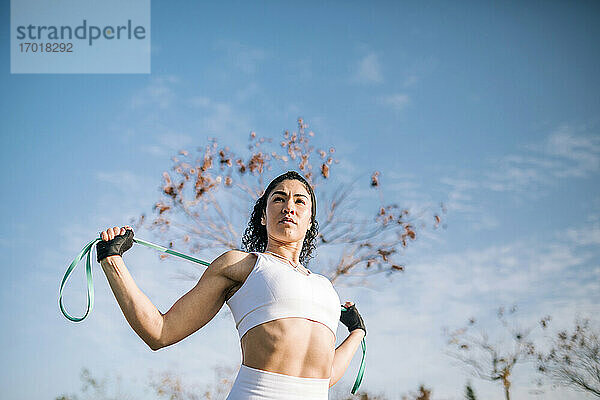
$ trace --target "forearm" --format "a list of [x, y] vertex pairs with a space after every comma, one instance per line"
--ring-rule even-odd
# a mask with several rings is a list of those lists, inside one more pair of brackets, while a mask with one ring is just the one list
[[361, 329], [354, 329], [349, 335], [336, 349], [332, 366], [332, 371], [329, 385], [330, 387], [336, 384], [344, 374], [360, 344], [365, 334], [365, 332]]
[[142, 291], [138, 287], [127, 269], [121, 256], [116, 255], [107, 257], [101, 261], [101, 265], [108, 280], [109, 284], [124, 315], [129, 324], [138, 335], [151, 349], [156, 350], [160, 347], [160, 342], [163, 320], [163, 316]]

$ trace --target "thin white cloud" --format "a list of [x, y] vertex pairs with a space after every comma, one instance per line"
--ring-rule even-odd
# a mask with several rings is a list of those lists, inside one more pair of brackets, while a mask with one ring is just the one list
[[179, 78], [172, 76], [156, 77], [152, 78], [149, 84], [131, 98], [130, 103], [131, 109], [136, 110], [146, 107], [157, 107], [161, 110], [167, 110], [176, 100], [173, 87], [180, 82]]
[[155, 136], [155, 143], [142, 145], [140, 148], [141, 151], [155, 156], [162, 157], [170, 156], [187, 147], [193, 144], [194, 140], [190, 135], [174, 132], [166, 132]]
[[[244, 141], [249, 133], [252, 126], [247, 116], [243, 113], [239, 111], [235, 104], [216, 101], [206, 96], [196, 96], [187, 100], [187, 104], [191, 109], [200, 111], [193, 111], [198, 115], [195, 124], [199, 132], [208, 137], [217, 137], [222, 140], [229, 140], [228, 145], [233, 148], [240, 144], [240, 149], [246, 146]], [[240, 90], [236, 96], [237, 101], [244, 101], [259, 93], [258, 85], [250, 84], [245, 88]]]
[[449, 211], [462, 213], [471, 223], [470, 228], [477, 230], [489, 229], [498, 226], [499, 222], [475, 197], [486, 191], [505, 192], [514, 195], [515, 201], [532, 200], [545, 196], [553, 187], [567, 179], [584, 178], [597, 175], [600, 171], [600, 138], [589, 134], [581, 129], [564, 125], [549, 134], [541, 142], [524, 144], [515, 151], [491, 160], [481, 173], [457, 173], [450, 177], [440, 178], [441, 183], [450, 187], [446, 204]]
[[495, 191], [527, 191], [531, 193], [532, 186], [541, 187], [553, 185], [557, 180], [568, 178], [584, 178], [600, 171], [600, 137], [588, 133], [579, 128], [567, 125], [563, 125], [547, 136], [543, 142], [524, 145], [521, 151], [514, 154], [508, 154], [495, 161], [496, 166], [487, 173], [485, 187]]
[[414, 59], [408, 59], [403, 62], [400, 68], [395, 70], [403, 77], [402, 84], [405, 88], [413, 86], [417, 84], [425, 79], [434, 72], [438, 65], [438, 60], [435, 58], [430, 56], [422, 58], [418, 57]]
[[157, 145], [143, 145], [141, 146], [140, 147], [140, 151], [154, 156], [161, 157], [166, 156], [165, 151], [161, 146]]
[[[131, 131], [128, 136], [144, 136], [138, 149], [147, 154], [158, 157], [170, 156], [193, 144], [204, 144], [209, 137], [217, 137], [233, 148], [245, 148], [247, 135], [252, 128], [251, 117], [242, 111], [243, 103], [255, 100], [262, 93], [257, 82], [250, 82], [235, 93], [231, 102], [221, 102], [202, 93], [190, 96], [183, 94], [183, 86], [181, 80], [175, 76], [156, 77], [145, 87], [133, 96], [130, 102], [131, 107], [140, 113], [141, 122], [137, 122], [135, 132]], [[226, 47], [232, 51], [240, 46], [228, 43]], [[193, 136], [184, 131], [194, 131]], [[250, 54], [259, 54], [251, 50]], [[263, 57], [254, 57], [258, 60]]]
[[566, 230], [565, 235], [573, 242], [581, 246], [594, 245], [600, 245], [600, 224], [596, 223], [592, 225], [588, 225], [576, 229], [572, 228]]
[[253, 99], [260, 93], [260, 86], [255, 82], [251, 82], [244, 87], [239, 89], [234, 95], [235, 100], [238, 102], [242, 102]]
[[441, 183], [450, 187], [447, 193], [447, 200], [443, 202], [450, 214], [462, 213], [463, 222], [474, 231], [488, 230], [499, 226], [499, 221], [481, 202], [474, 199], [474, 195], [481, 185], [476, 179], [471, 179], [452, 177], [445, 177], [440, 179]]
[[225, 52], [230, 63], [239, 70], [247, 74], [252, 75], [258, 72], [264, 60], [268, 59], [268, 53], [262, 49], [246, 45], [240, 42], [222, 39], [217, 41], [214, 47]]
[[405, 87], [409, 87], [414, 85], [419, 82], [419, 78], [417, 75], [413, 74], [411, 75], [410, 75], [405, 79], [403, 84]]
[[100, 181], [109, 183], [115, 186], [123, 186], [131, 188], [135, 188], [139, 187], [140, 183], [140, 179], [134, 175], [131, 171], [118, 171], [114, 172], [98, 171], [96, 174], [96, 178]]
[[600, 165], [600, 137], [581, 134], [577, 128], [566, 125], [561, 127], [551, 134], [543, 145], [541, 151], [549, 156], [554, 156], [563, 160], [566, 168], [561, 168], [553, 172], [555, 176], [560, 178], [567, 177], [582, 177], [594, 172], [598, 172]]
[[358, 63], [353, 77], [353, 81], [361, 83], [379, 83], [383, 82], [383, 76], [379, 59], [378, 55], [372, 52], [362, 58]]
[[193, 96], [188, 100], [188, 104], [192, 107], [202, 108], [205, 107], [209, 106], [211, 103], [211, 99], [205, 96]]
[[410, 102], [410, 97], [406, 94], [399, 93], [391, 95], [385, 96], [380, 98], [381, 103], [390, 107], [396, 111], [402, 111]]

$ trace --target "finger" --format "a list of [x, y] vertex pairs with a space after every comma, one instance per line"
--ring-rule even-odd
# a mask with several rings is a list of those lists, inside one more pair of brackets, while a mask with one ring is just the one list
[[123, 226], [120, 230], [119, 236], [120, 235], [124, 235], [126, 231], [126, 228], [124, 227]]
[[101, 236], [102, 240], [107, 241], [108, 239], [108, 235], [106, 231], [102, 231], [101, 234]]
[[113, 237], [119, 235], [120, 231], [120, 228], [115, 226], [116, 227], [112, 228], [113, 233]]

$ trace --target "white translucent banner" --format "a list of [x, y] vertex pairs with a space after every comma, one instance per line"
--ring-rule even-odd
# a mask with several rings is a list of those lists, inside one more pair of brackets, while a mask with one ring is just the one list
[[11, 73], [150, 73], [150, 0], [11, 0]]

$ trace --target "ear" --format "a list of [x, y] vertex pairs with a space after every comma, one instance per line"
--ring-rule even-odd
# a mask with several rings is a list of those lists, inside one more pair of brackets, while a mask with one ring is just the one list
[[264, 214], [264, 212], [261, 217], [261, 223], [260, 221], [261, 225], [262, 225], [266, 226], [266, 222]]

